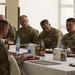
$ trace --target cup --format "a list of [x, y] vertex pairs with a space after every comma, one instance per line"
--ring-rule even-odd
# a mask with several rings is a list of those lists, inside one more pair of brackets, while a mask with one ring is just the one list
[[27, 51], [29, 47], [31, 51], [31, 54], [35, 55], [35, 48], [36, 44], [33, 44], [31, 43], [27, 45]]
[[60, 48], [54, 48], [53, 53], [53, 59], [56, 60], [60, 60], [60, 57], [61, 51], [64, 49]]

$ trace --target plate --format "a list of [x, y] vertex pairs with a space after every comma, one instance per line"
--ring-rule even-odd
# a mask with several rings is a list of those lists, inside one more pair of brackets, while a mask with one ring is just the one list
[[26, 48], [27, 46], [27, 44], [20, 44], [21, 49], [22, 48]]
[[36, 56], [35, 58], [25, 58], [25, 61], [30, 60], [39, 60], [40, 58]]
[[69, 66], [75, 67], [75, 63], [70, 63]]
[[46, 53], [53, 53], [53, 50], [51, 49], [46, 49]]
[[67, 57], [74, 57], [74, 55], [72, 54], [68, 54]]
[[46, 53], [53, 53], [53, 51], [46, 51]]

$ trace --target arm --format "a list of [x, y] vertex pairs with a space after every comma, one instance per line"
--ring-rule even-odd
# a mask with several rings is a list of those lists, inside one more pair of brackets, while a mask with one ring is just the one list
[[[0, 44], [0, 66], [1, 64], [0, 68], [1, 66], [0, 70], [1, 68], [0, 73], [4, 72], [4, 75], [9, 75], [10, 73], [10, 66], [8, 58], [8, 55], [6, 51], [7, 51], [6, 47], [2, 44]], [[2, 73], [1, 75], [3, 75]]]
[[39, 43], [38, 42], [38, 38], [39, 34], [37, 31], [37, 30], [34, 30], [31, 36], [32, 36], [33, 42], [35, 44]]
[[11, 26], [10, 24], [9, 27], [8, 33], [6, 37], [6, 38], [10, 38], [11, 41], [14, 41], [16, 36], [16, 28]]
[[63, 35], [61, 31], [59, 31], [55, 33], [54, 32], [52, 44], [53, 48], [58, 47], [59, 47], [61, 39], [62, 39]]
[[45, 43], [50, 44], [48, 43], [52, 42], [52, 38], [47, 38], [49, 37], [44, 38], [44, 36], [45, 36], [43, 32], [41, 32], [39, 36], [39, 41], [41, 41], [43, 39]]

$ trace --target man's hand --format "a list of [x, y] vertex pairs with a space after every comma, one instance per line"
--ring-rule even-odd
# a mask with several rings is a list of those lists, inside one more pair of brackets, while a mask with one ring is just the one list
[[44, 42], [50, 44], [48, 43], [52, 42], [52, 38], [46, 38], [45, 37]]

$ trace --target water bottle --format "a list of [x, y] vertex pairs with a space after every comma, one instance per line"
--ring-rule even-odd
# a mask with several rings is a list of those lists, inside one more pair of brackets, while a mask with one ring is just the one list
[[67, 51], [68, 50], [64, 49], [62, 41], [60, 44], [60, 48], [62, 48], [63, 50], [61, 51], [60, 58], [61, 61], [66, 61], [67, 59]]
[[5, 40], [5, 45], [7, 48], [8, 50], [10, 48], [9, 39], [7, 37]]
[[28, 49], [27, 52], [29, 54], [31, 54], [31, 47], [29, 42], [28, 48], [26, 49]]
[[21, 37], [17, 36], [16, 43], [16, 54], [19, 54], [20, 50], [20, 38]]
[[63, 44], [64, 43], [60, 42], [59, 48], [63, 48]]
[[40, 48], [39, 55], [44, 56], [45, 56], [45, 48], [44, 41], [42, 39], [40, 43]]

